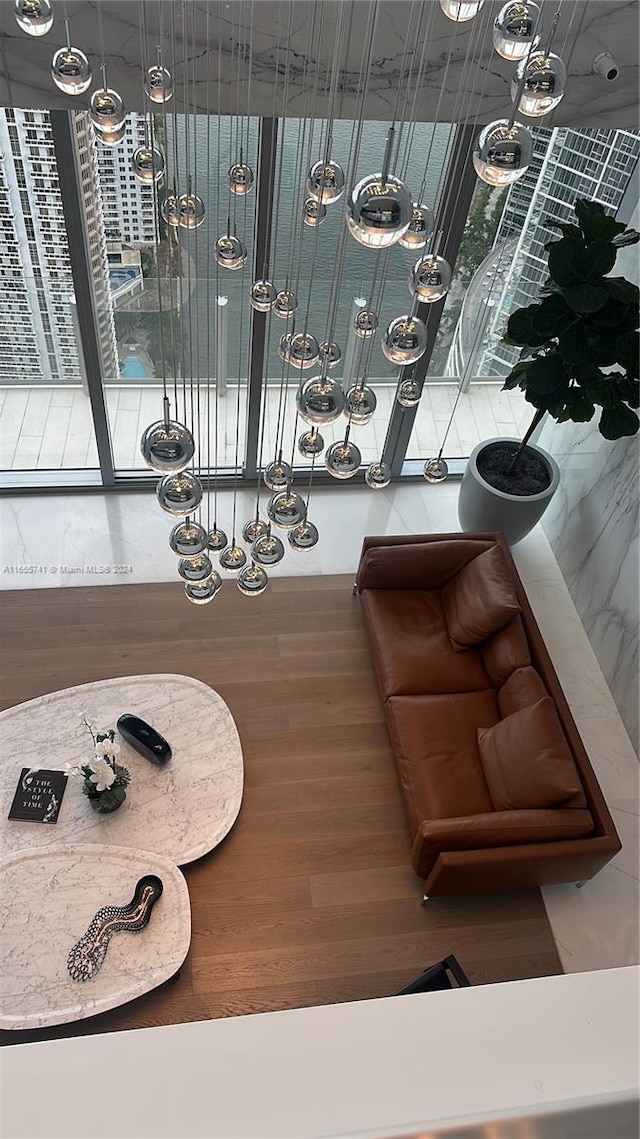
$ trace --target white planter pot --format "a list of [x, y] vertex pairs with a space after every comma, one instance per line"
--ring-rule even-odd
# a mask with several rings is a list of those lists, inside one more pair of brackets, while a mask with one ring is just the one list
[[486, 440], [476, 446], [471, 455], [461, 483], [458, 505], [459, 521], [464, 531], [501, 531], [510, 546], [516, 544], [529, 533], [541, 518], [558, 486], [560, 477], [559, 468], [553, 457], [536, 445], [529, 443], [525, 450], [536, 453], [548, 470], [551, 480], [547, 489], [542, 492], [528, 496], [513, 495], [498, 490], [485, 481], [476, 468], [478, 456], [487, 449], [509, 442], [519, 444], [519, 439], [501, 437]]

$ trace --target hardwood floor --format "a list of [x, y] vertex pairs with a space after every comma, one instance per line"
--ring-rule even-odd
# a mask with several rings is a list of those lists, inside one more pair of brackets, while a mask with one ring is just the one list
[[421, 884], [411, 869], [409, 835], [357, 597], [351, 596], [351, 576], [275, 579], [264, 597], [246, 600], [229, 580], [210, 607], [189, 606], [178, 584], [37, 590], [4, 594], [0, 627], [2, 707], [7, 707], [50, 691], [111, 676], [170, 671], [192, 675], [218, 690], [233, 711], [243, 745], [246, 783], [243, 804], [235, 826], [218, 850], [185, 869], [192, 905], [192, 947], [178, 978], [130, 1005], [84, 1022], [36, 1033], [1, 1033], [3, 1044], [378, 997], [390, 993], [446, 954], [455, 953], [474, 984], [562, 973], [539, 890], [505, 895], [434, 900], [426, 909], [420, 906]]

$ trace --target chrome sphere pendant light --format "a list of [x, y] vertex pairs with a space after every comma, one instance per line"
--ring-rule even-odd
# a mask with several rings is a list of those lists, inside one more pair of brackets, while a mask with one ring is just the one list
[[281, 319], [286, 320], [293, 316], [298, 306], [297, 298], [295, 293], [287, 287], [277, 292], [272, 304], [272, 310], [273, 314]]
[[356, 184], [347, 199], [346, 219], [349, 232], [359, 244], [371, 248], [386, 248], [398, 242], [408, 229], [412, 219], [413, 209], [411, 195], [405, 183], [390, 173], [391, 159], [395, 136], [395, 129], [392, 125], [388, 133], [382, 172], [366, 176]]
[[524, 175], [530, 163], [533, 153], [533, 139], [528, 129], [521, 124], [507, 119], [501, 119], [487, 125], [479, 134], [473, 149], [473, 162], [477, 175], [486, 183], [493, 186], [504, 186], [513, 183]]
[[133, 171], [138, 180], [146, 184], [157, 183], [163, 178], [165, 170], [165, 159], [161, 150], [154, 145], [144, 144], [134, 151], [132, 158]]
[[474, 18], [484, 4], [484, 0], [440, 0], [440, 6], [445, 16], [452, 21], [460, 23], [466, 22]]
[[451, 268], [448, 262], [436, 253], [432, 252], [427, 254], [415, 263], [409, 275], [409, 291], [423, 303], [435, 303], [446, 295], [450, 287], [452, 275]]
[[336, 162], [329, 159], [325, 161], [318, 161], [311, 166], [307, 179], [307, 190], [309, 195], [325, 205], [331, 205], [338, 201], [344, 193], [345, 181], [344, 173], [341, 166]]
[[192, 515], [202, 500], [203, 489], [199, 479], [191, 472], [185, 470], [178, 473], [167, 474], [159, 482], [156, 489], [156, 494], [159, 504], [163, 510], [175, 516]]
[[528, 117], [538, 118], [550, 113], [561, 101], [566, 91], [567, 81], [566, 67], [560, 57], [550, 52], [540, 51], [532, 53], [526, 60], [521, 60], [516, 69], [511, 86], [512, 99], [517, 100], [520, 91], [518, 106], [519, 111]]
[[242, 532], [242, 537], [244, 542], [251, 545], [259, 538], [265, 536], [269, 529], [268, 524], [257, 517], [246, 522], [243, 527]]
[[126, 121], [118, 130], [106, 132], [101, 131], [94, 125], [94, 131], [97, 140], [102, 146], [113, 147], [118, 146], [124, 139], [126, 132]]
[[420, 384], [412, 377], [408, 377], [400, 382], [396, 394], [396, 400], [399, 405], [406, 408], [411, 408], [415, 406], [420, 402], [422, 391]]
[[448, 467], [446, 462], [441, 457], [427, 459], [424, 465], [423, 474], [426, 481], [435, 484], [444, 481], [448, 475]]
[[222, 585], [222, 581], [219, 574], [213, 570], [211, 574], [204, 582], [189, 582], [185, 583], [184, 590], [186, 598], [194, 604], [203, 605], [213, 600], [220, 590]]
[[228, 539], [225, 532], [215, 524], [208, 532], [207, 537], [207, 548], [211, 551], [218, 553], [227, 547], [228, 543]]
[[90, 115], [93, 126], [103, 135], [119, 132], [125, 126], [126, 112], [124, 103], [120, 95], [114, 90], [108, 87], [106, 76], [106, 70], [103, 64], [102, 69], [103, 87], [93, 92], [90, 102]]
[[232, 543], [224, 549], [220, 555], [219, 560], [220, 565], [226, 570], [231, 573], [239, 571], [246, 565], [247, 557], [245, 551], [232, 540]]
[[531, 0], [510, 0], [499, 12], [493, 24], [493, 40], [494, 48], [501, 57], [510, 60], [518, 60], [526, 57], [532, 47], [536, 48], [541, 38], [538, 33], [541, 29], [541, 14], [539, 6]]
[[24, 32], [33, 37], [45, 36], [50, 30], [54, 21], [54, 16], [52, 6], [49, 0], [15, 0], [14, 13], [18, 25]]
[[268, 585], [268, 577], [263, 567], [258, 563], [252, 561], [249, 565], [242, 569], [239, 574], [237, 580], [237, 585], [240, 591], [244, 596], [251, 597], [258, 596], [264, 592]]
[[366, 469], [364, 477], [367, 485], [373, 489], [383, 489], [391, 483], [391, 470], [387, 463], [379, 461], [373, 463]]
[[202, 225], [205, 219], [205, 206], [202, 198], [198, 195], [193, 193], [190, 185], [188, 193], [182, 194], [177, 198], [176, 205], [178, 216], [178, 224], [183, 228], [191, 230], [197, 228]]
[[324, 426], [333, 423], [342, 415], [345, 405], [345, 395], [339, 381], [322, 374], [310, 378], [303, 382], [299, 388], [296, 397], [296, 403], [299, 414], [304, 421], [313, 425]]
[[171, 74], [162, 64], [161, 48], [157, 45], [156, 52], [156, 64], [149, 67], [145, 73], [144, 82], [144, 88], [147, 95], [152, 102], [161, 104], [169, 101], [173, 95], [173, 80]]
[[208, 537], [206, 529], [199, 523], [188, 517], [173, 527], [168, 541], [170, 548], [179, 558], [186, 559], [196, 557], [206, 551], [208, 547]]
[[232, 165], [228, 171], [228, 181], [229, 189], [234, 195], [243, 196], [250, 192], [254, 184], [254, 174], [252, 168], [243, 162], [242, 149], [240, 155], [240, 161]]
[[231, 270], [240, 270], [245, 263], [247, 258], [247, 249], [243, 242], [236, 236], [228, 233], [220, 236], [216, 241], [214, 247], [214, 257], [218, 264], [223, 268]]
[[344, 414], [356, 427], [366, 425], [374, 416], [377, 405], [377, 398], [373, 389], [363, 384], [356, 384], [350, 388], [346, 394]]
[[213, 566], [209, 557], [205, 553], [199, 555], [181, 559], [178, 565], [178, 573], [185, 581], [192, 582], [204, 582], [210, 577], [213, 571]]
[[321, 361], [328, 368], [333, 368], [339, 363], [342, 357], [342, 352], [340, 347], [336, 342], [324, 340], [319, 346], [319, 357]]
[[176, 227], [180, 225], [180, 213], [179, 198], [174, 185], [174, 192], [163, 199], [160, 208], [161, 215], [167, 224]]
[[412, 210], [412, 217], [408, 228], [398, 242], [401, 247], [411, 250], [419, 249], [425, 246], [434, 229], [435, 221], [432, 210], [424, 204], [418, 203], [413, 203]]
[[299, 494], [290, 487], [273, 495], [269, 500], [267, 506], [267, 514], [272, 523], [281, 529], [289, 530], [306, 519], [306, 504]]
[[287, 537], [290, 547], [297, 552], [307, 552], [316, 546], [319, 540], [319, 533], [315, 524], [306, 519], [288, 532]]
[[303, 208], [303, 220], [304, 224], [310, 227], [317, 227], [325, 222], [327, 210], [325, 205], [320, 201], [314, 198], [307, 198], [304, 203]]
[[317, 339], [309, 333], [304, 333], [300, 332], [292, 335], [288, 347], [288, 358], [292, 366], [301, 369], [306, 369], [313, 366], [317, 362], [319, 355], [319, 347]]
[[345, 480], [354, 476], [360, 468], [361, 462], [361, 454], [358, 448], [348, 437], [349, 427], [344, 440], [335, 441], [325, 452], [325, 466], [331, 476], [339, 480]]
[[261, 278], [254, 281], [251, 287], [250, 294], [250, 304], [256, 311], [263, 312], [268, 312], [271, 308], [276, 297], [276, 291], [274, 286], [270, 281], [265, 278]]
[[322, 452], [324, 448], [324, 440], [316, 428], [304, 432], [299, 436], [297, 445], [299, 454], [305, 458], [313, 458]]
[[378, 326], [378, 317], [374, 311], [366, 309], [361, 309], [356, 315], [353, 326], [357, 336], [362, 339], [367, 339], [373, 336]]
[[400, 365], [406, 365], [416, 362], [425, 353], [427, 346], [427, 328], [423, 321], [415, 315], [408, 314], [396, 318], [389, 323], [381, 344], [383, 353], [390, 362]]
[[92, 78], [91, 66], [87, 57], [83, 51], [71, 45], [69, 21], [65, 18], [66, 46], [56, 51], [53, 57], [51, 68], [51, 75], [57, 87], [66, 94], [72, 96], [77, 96], [85, 92], [91, 86]]
[[281, 336], [278, 346], [278, 354], [282, 360], [288, 363], [290, 362], [290, 351], [293, 332], [288, 332]]
[[293, 478], [293, 468], [280, 458], [266, 464], [263, 471], [263, 480], [266, 487], [273, 491], [283, 490], [287, 487]]
[[272, 534], [269, 526], [267, 534], [257, 539], [251, 547], [251, 555], [254, 562], [268, 567], [278, 564], [284, 556], [285, 551], [284, 546], [281, 540], [278, 536]]
[[164, 420], [153, 423], [143, 432], [140, 445], [141, 455], [149, 468], [161, 474], [181, 472], [190, 464], [195, 452], [195, 442], [192, 434], [184, 425], [170, 418], [169, 399], [165, 396], [163, 400]]

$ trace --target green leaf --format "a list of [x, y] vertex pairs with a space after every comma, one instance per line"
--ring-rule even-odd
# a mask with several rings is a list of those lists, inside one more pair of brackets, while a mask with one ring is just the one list
[[538, 394], [554, 392], [557, 396], [569, 385], [569, 378], [565, 372], [562, 361], [558, 355], [548, 355], [550, 356], [539, 357], [532, 361], [528, 367], [526, 381], [526, 389], [531, 390]]
[[624, 367], [629, 376], [637, 379], [639, 374], [639, 339], [636, 331], [630, 331], [618, 336], [616, 341], [617, 357], [617, 362]]
[[523, 362], [516, 364], [507, 377], [505, 378], [502, 390], [510, 390], [518, 386], [523, 376], [527, 371], [529, 367], [529, 362], [523, 361]]
[[548, 256], [548, 265], [551, 278], [563, 288], [579, 281], [583, 275], [578, 258], [583, 252], [583, 248], [574, 241], [564, 238], [551, 244]]
[[511, 343], [518, 345], [528, 345], [535, 346], [544, 343], [544, 339], [534, 332], [532, 324], [533, 313], [539, 309], [540, 305], [531, 305], [516, 310], [509, 318], [507, 326], [507, 334]]
[[598, 240], [612, 241], [617, 235], [623, 233], [625, 228], [624, 224], [617, 221], [610, 215], [604, 213], [594, 216], [591, 221], [589, 231], [589, 241]]
[[[585, 199], [577, 199], [574, 205], [574, 209], [581, 229], [585, 237], [588, 241], [607, 236], [611, 230], [611, 222], [617, 227], [621, 225], [607, 215], [602, 205]], [[613, 233], [621, 232], [624, 227], [622, 229], [614, 228]]]
[[111, 788], [113, 796], [121, 803], [125, 800], [126, 796], [126, 789], [122, 786], [116, 785]]
[[624, 304], [628, 304], [638, 306], [640, 292], [637, 285], [622, 277], [613, 278], [609, 277], [602, 283], [607, 289], [611, 298]]
[[568, 306], [562, 294], [558, 293], [544, 298], [532, 314], [531, 324], [534, 332], [548, 340], [559, 335], [575, 321], [575, 313]]
[[585, 251], [586, 259], [590, 276], [604, 276], [614, 267], [616, 259], [616, 248], [606, 239], [598, 238], [590, 242]]
[[605, 288], [600, 284], [580, 283], [563, 288], [563, 294], [567, 302], [576, 313], [585, 314], [595, 312], [602, 308], [608, 301], [608, 294]]
[[586, 395], [593, 404], [597, 404], [605, 408], [614, 408], [619, 402], [619, 395], [615, 383], [612, 379], [596, 370], [583, 381], [583, 387]]
[[599, 431], [606, 439], [615, 440], [625, 436], [632, 436], [637, 433], [639, 425], [638, 417], [634, 411], [627, 407], [624, 403], [620, 402], [615, 408], [603, 409], [599, 423]]
[[[559, 229], [565, 238], [582, 241], [583, 237], [582, 232], [579, 227], [571, 223], [567, 223], [546, 219], [543, 224], [548, 228]], [[545, 245], [545, 248], [549, 247]]]
[[601, 309], [589, 316], [589, 329], [592, 336], [591, 329], [600, 330], [610, 334], [614, 329], [619, 336], [628, 331], [633, 331], [637, 328], [638, 314], [635, 306], [624, 304], [616, 300], [610, 299]]
[[571, 365], [589, 364], [591, 358], [589, 345], [580, 322], [572, 326], [559, 338], [558, 347], [559, 354], [565, 363]]

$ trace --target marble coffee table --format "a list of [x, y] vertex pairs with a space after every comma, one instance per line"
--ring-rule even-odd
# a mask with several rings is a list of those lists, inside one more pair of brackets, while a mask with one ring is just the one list
[[[108, 846], [70, 844], [41, 850], [25, 850], [9, 856], [0, 865], [0, 977], [0, 1030], [38, 1029], [89, 1017], [125, 1003], [157, 987], [178, 971], [189, 949], [191, 930], [190, 906], [186, 880], [173, 862], [156, 854]], [[148, 924], [138, 932], [117, 931], [111, 939], [103, 963], [95, 976], [85, 981], [74, 981], [67, 970], [67, 957], [73, 945], [83, 936], [96, 912], [105, 905], [125, 906], [132, 901], [138, 880], [149, 873], [160, 877], [164, 890], [153, 907]]]
[[[48, 694], [0, 713], [0, 859], [26, 848], [32, 850], [81, 843], [124, 847], [156, 853], [183, 866], [215, 848], [230, 830], [238, 814], [243, 792], [243, 760], [238, 732], [228, 707], [216, 692], [196, 679], [171, 673], [104, 680]], [[81, 719], [82, 712], [98, 728], [114, 727], [120, 714], [133, 713], [152, 725], [172, 746], [172, 758], [164, 768], [151, 764], [120, 738], [119, 761], [130, 770], [131, 780], [124, 805], [113, 814], [103, 815], [94, 812], [81, 789], [81, 781], [69, 778], [57, 823], [53, 825], [8, 820], [8, 814], [22, 766], [64, 770], [65, 763], [86, 760], [92, 755], [92, 740]]]

